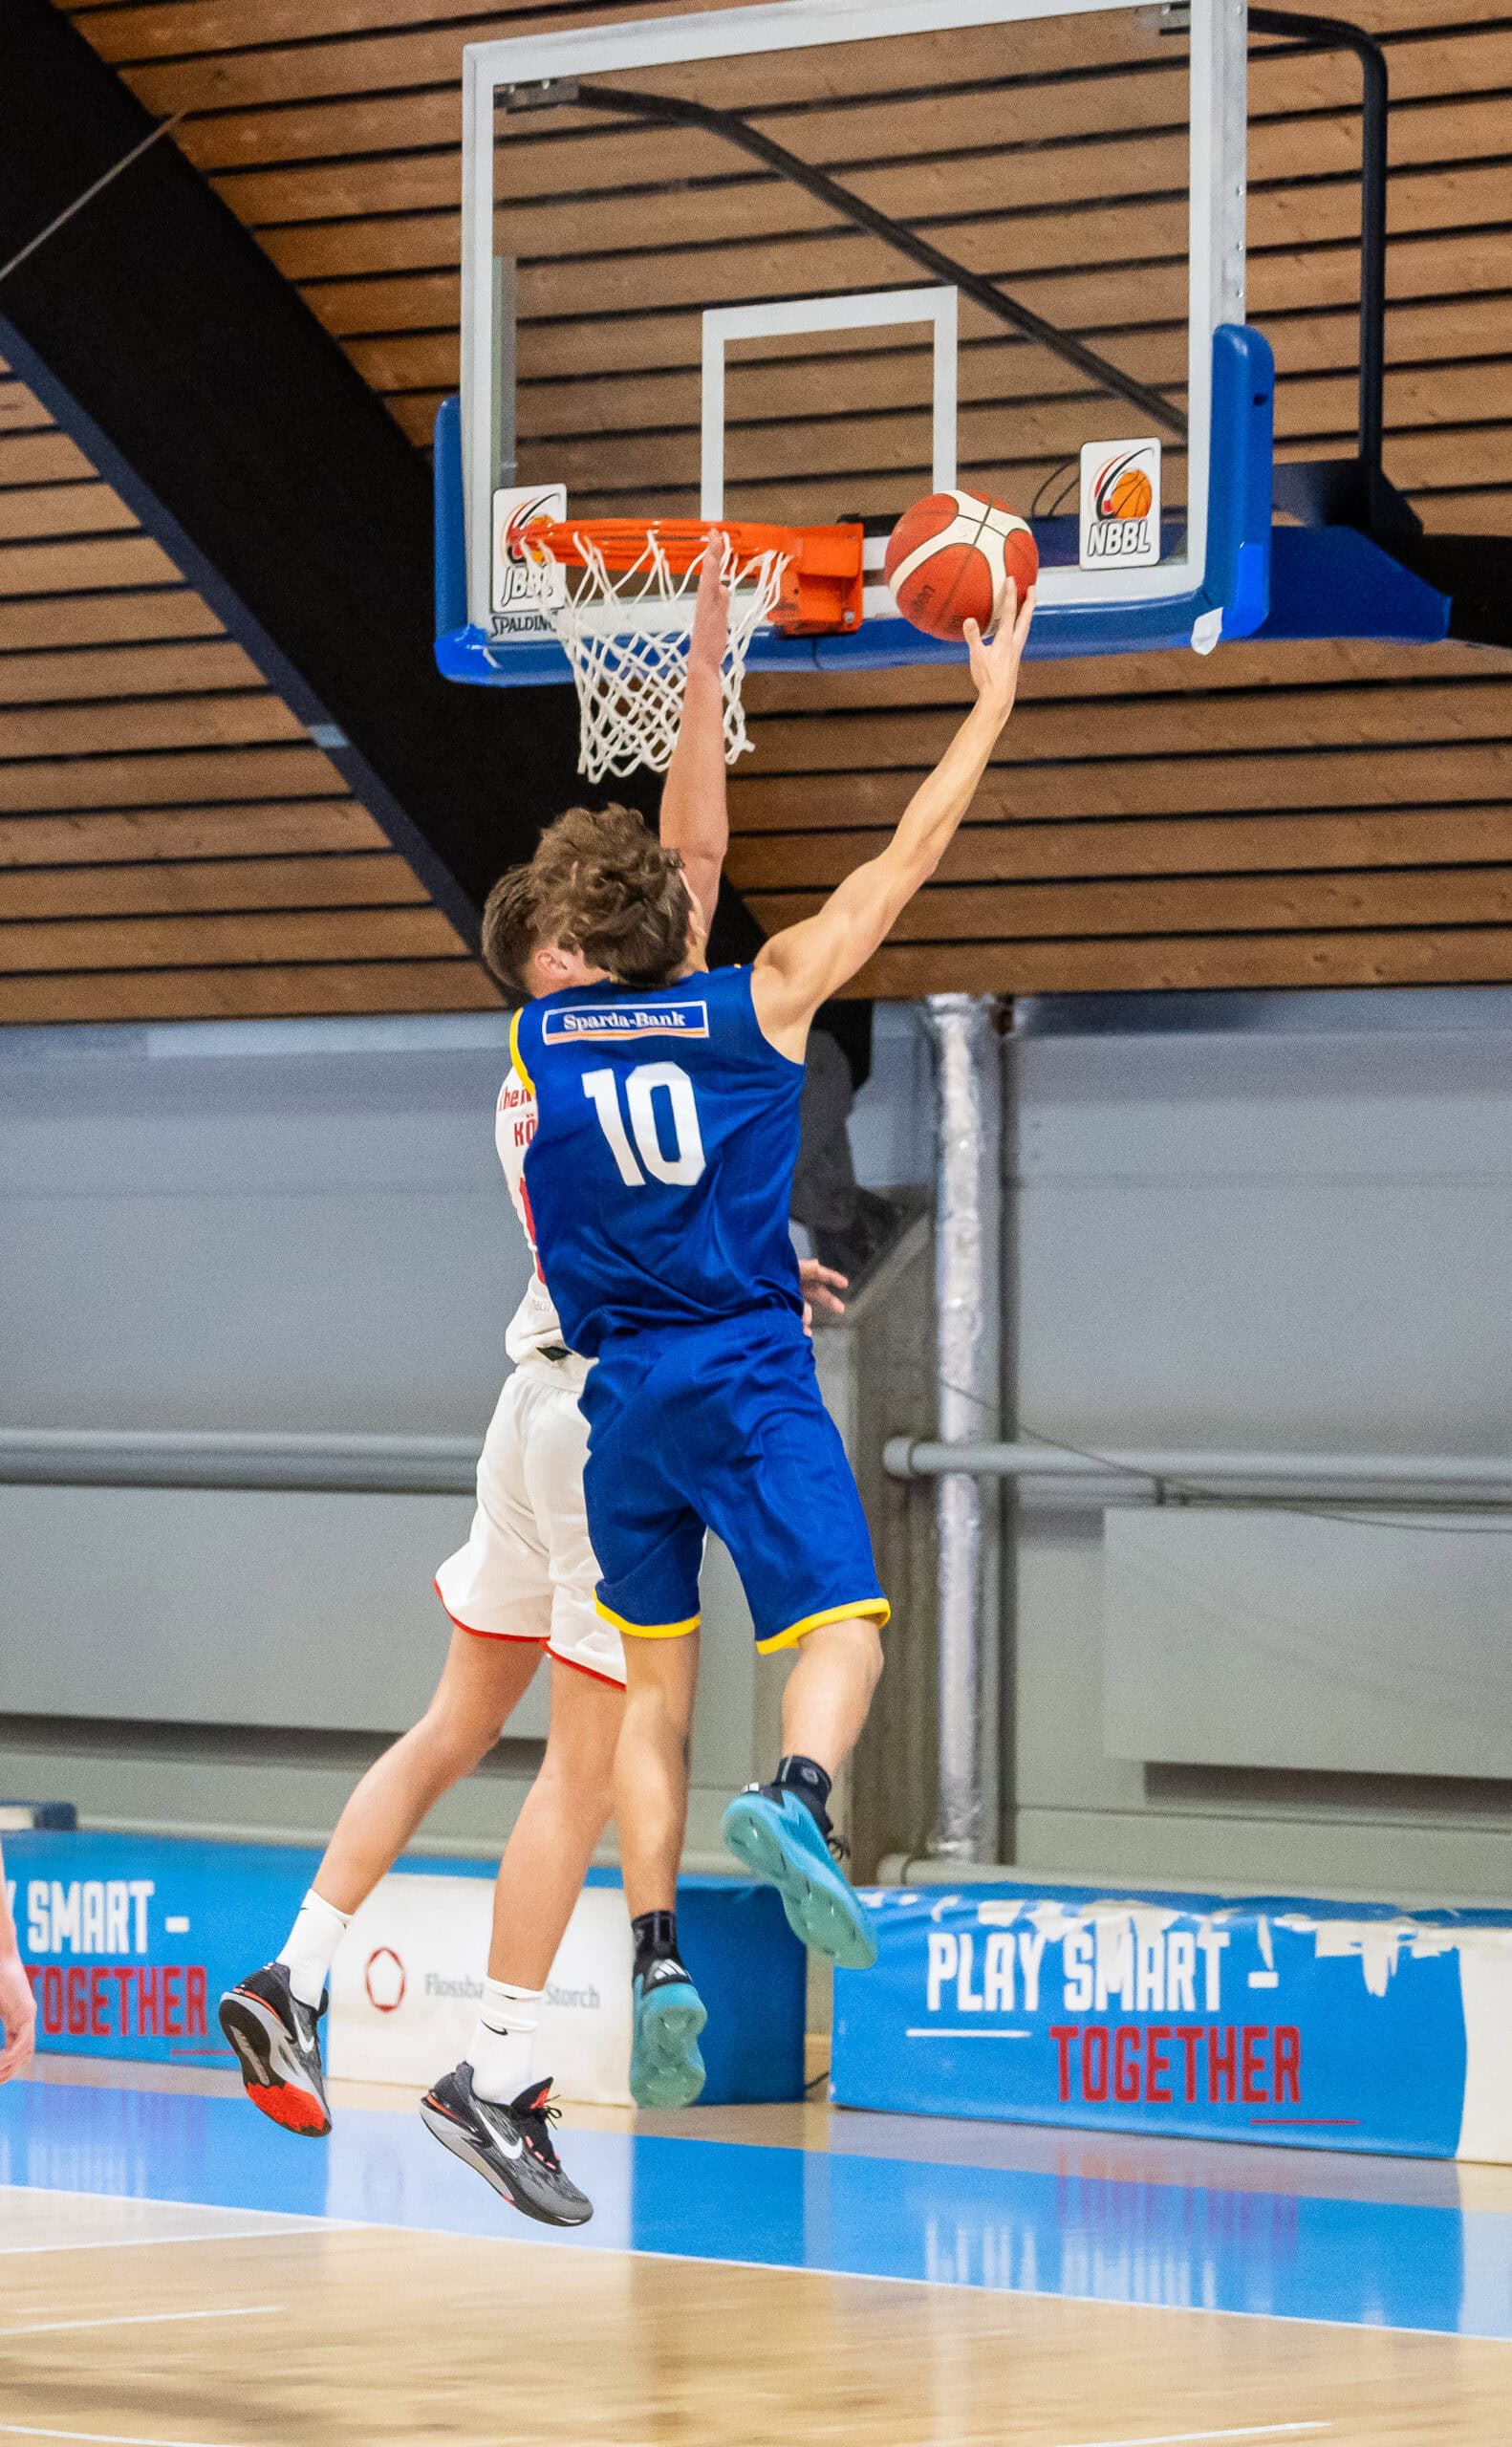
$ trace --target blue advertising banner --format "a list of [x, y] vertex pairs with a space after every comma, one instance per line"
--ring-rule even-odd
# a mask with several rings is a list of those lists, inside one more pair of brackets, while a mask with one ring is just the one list
[[[281, 1945], [319, 1862], [315, 1850], [117, 1832], [24, 1830], [4, 1834], [5, 1874], [22, 1955], [37, 1999], [39, 2047], [66, 2054], [192, 2064], [233, 2063], [215, 2018], [220, 1994]], [[803, 2092], [806, 1965], [773, 1891], [734, 1878], [696, 1876], [679, 1882], [680, 1928], [687, 1960], [711, 2013], [704, 2052], [709, 2104], [799, 2098]], [[399, 1865], [401, 1876], [492, 1882], [492, 1863], [414, 1856]], [[450, 1986], [477, 1998], [486, 1965], [481, 1959], [458, 1963]], [[617, 1872], [594, 1869], [588, 1883], [618, 1888]]]
[[881, 1950], [875, 1971], [836, 1973], [832, 2095], [840, 2106], [1376, 2152], [1512, 2160], [1512, 1914], [1486, 1911], [1405, 1913], [1389, 1906], [1153, 1893], [1101, 1896], [1087, 1889], [1004, 1884], [875, 1894]]

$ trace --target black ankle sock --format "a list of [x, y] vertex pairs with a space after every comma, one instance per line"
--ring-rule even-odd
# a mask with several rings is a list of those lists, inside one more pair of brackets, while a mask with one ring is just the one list
[[832, 1787], [832, 1777], [818, 1763], [805, 1756], [794, 1754], [780, 1759], [774, 1781], [777, 1788], [790, 1791], [810, 1808], [822, 1832], [829, 1833], [830, 1822], [827, 1813], [827, 1803]]
[[643, 1977], [659, 1960], [680, 1960], [678, 1942], [676, 1912], [663, 1910], [650, 1912], [632, 1917], [632, 1930], [635, 1942], [634, 1977]]

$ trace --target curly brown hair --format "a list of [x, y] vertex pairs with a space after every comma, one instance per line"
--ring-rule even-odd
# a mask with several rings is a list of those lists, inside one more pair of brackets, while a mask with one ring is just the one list
[[529, 863], [508, 870], [491, 890], [484, 910], [482, 946], [486, 964], [512, 1002], [525, 1002], [535, 990], [529, 976], [530, 956], [538, 947], [555, 942], [579, 952], [586, 963], [631, 985], [651, 986], [668, 982], [687, 959], [693, 910], [680, 855], [664, 848], [637, 811], [615, 803], [601, 810], [572, 808], [547, 828]]
[[532, 868], [528, 864], [508, 869], [490, 889], [483, 912], [481, 944], [484, 962], [503, 989], [508, 1006], [517, 1007], [531, 999], [534, 989], [529, 976], [529, 963], [539, 939], [535, 926]]

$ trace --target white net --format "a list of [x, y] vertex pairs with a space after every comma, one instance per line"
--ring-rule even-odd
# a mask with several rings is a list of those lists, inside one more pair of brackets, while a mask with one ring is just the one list
[[[580, 538], [586, 566], [571, 573], [566, 602], [540, 605], [568, 656], [577, 691], [581, 731], [580, 769], [589, 780], [629, 773], [641, 764], [663, 771], [670, 761], [680, 725], [699, 567], [674, 571], [652, 527], [643, 552], [629, 570], [611, 572], [591, 535]], [[770, 616], [779, 596], [787, 556], [772, 550], [743, 559], [722, 531], [723, 580], [729, 599], [728, 637], [723, 668], [725, 759], [732, 764], [748, 747], [741, 694], [746, 656], [755, 632]]]

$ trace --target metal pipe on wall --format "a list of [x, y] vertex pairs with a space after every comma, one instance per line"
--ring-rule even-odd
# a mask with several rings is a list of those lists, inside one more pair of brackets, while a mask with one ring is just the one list
[[[935, 1055], [937, 1384], [940, 1439], [946, 1443], [991, 1439], [999, 1409], [996, 1319], [1000, 1245], [1000, 1202], [996, 1162], [999, 1046], [990, 998], [946, 993], [927, 998], [924, 1013]], [[937, 1483], [939, 1635], [939, 1805], [933, 1854], [965, 1863], [980, 1856], [983, 1836], [983, 1712], [987, 1590], [995, 1584], [995, 1554], [987, 1553], [983, 1528], [996, 1514], [995, 1495], [969, 1473], [946, 1472]]]
[[1061, 1488], [1070, 1502], [1101, 1507], [1111, 1503], [1149, 1504], [1190, 1497], [1360, 1502], [1495, 1504], [1512, 1498], [1512, 1456], [1455, 1456], [1117, 1448], [1102, 1453], [1022, 1442], [899, 1438], [888, 1439], [882, 1456], [888, 1474], [903, 1480], [967, 1474], [980, 1480], [1009, 1480], [1025, 1483], [1042, 1499]]

